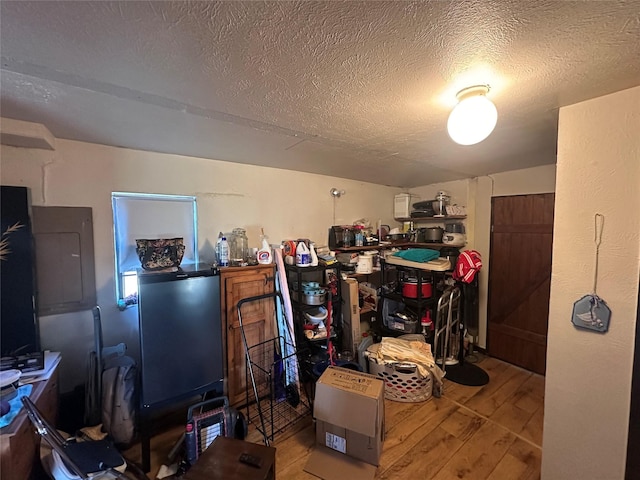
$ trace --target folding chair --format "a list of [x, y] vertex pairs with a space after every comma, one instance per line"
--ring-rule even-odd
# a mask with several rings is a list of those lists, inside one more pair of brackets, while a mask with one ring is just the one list
[[65, 440], [56, 429], [51, 426], [44, 418], [33, 402], [29, 397], [22, 397], [22, 401], [28, 416], [40, 437], [46, 441], [53, 449], [52, 453], [51, 474], [55, 480], [75, 480], [79, 479], [86, 480], [128, 479], [123, 473], [127, 466], [126, 462], [110, 441], [104, 440], [77, 442], [73, 439]]

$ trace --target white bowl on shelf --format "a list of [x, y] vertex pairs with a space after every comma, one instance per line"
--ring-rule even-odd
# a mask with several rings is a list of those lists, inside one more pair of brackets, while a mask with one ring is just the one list
[[324, 322], [328, 315], [328, 311], [326, 307], [322, 306], [309, 310], [304, 312], [304, 315], [307, 320], [308, 321], [319, 328], [325, 328]]

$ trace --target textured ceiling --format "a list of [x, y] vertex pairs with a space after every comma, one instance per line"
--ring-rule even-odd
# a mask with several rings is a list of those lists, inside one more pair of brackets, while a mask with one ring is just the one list
[[[44, 124], [56, 137], [145, 150], [173, 153], [311, 172], [387, 185], [411, 187], [555, 162], [558, 107], [640, 84], [640, 1], [553, 1], [487, 0], [458, 2], [301, 1], [281, 2], [59, 2], [1, 1], [1, 116]], [[454, 144], [446, 134], [446, 120], [459, 89], [479, 83], [488, 84], [500, 116], [494, 133], [481, 144], [465, 147]]]

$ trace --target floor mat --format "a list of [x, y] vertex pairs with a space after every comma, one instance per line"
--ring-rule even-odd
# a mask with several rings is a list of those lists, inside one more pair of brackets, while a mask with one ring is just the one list
[[486, 385], [489, 381], [489, 375], [481, 368], [476, 365], [466, 362], [467, 363], [448, 366], [446, 366], [446, 374], [445, 379], [449, 380], [455, 383], [470, 386], [479, 386]]

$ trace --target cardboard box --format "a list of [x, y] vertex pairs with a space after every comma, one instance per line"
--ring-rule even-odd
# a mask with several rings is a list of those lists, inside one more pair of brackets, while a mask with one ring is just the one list
[[348, 278], [342, 280], [341, 291], [343, 298], [342, 310], [343, 332], [343, 350], [351, 350], [355, 359], [357, 352], [357, 348], [362, 337], [360, 323], [359, 292], [359, 285], [357, 280], [353, 278]]
[[316, 421], [316, 447], [305, 467], [305, 471], [326, 480], [343, 479], [347, 478], [350, 480], [373, 479], [381, 455], [384, 433], [384, 381], [375, 376], [337, 367], [328, 367], [317, 382], [314, 404], [314, 417]]

